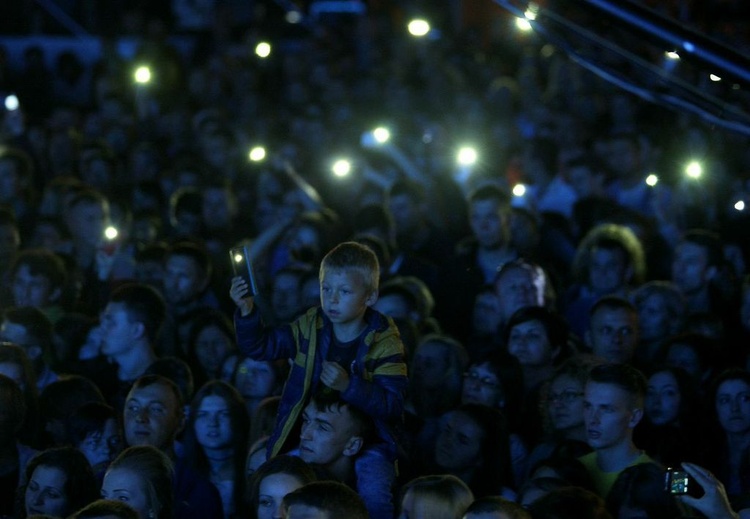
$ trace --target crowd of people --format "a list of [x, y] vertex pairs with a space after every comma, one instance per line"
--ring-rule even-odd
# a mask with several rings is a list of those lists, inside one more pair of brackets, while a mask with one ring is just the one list
[[[746, 230], [750, 164], [747, 137], [641, 100], [591, 74], [539, 38], [509, 32], [510, 18], [490, 9], [481, 31], [443, 15], [440, 35], [417, 40], [404, 30], [409, 5], [372, 2], [364, 12], [322, 13], [275, 39], [277, 27], [262, 8], [248, 17], [178, 34], [194, 43], [188, 49], [170, 44], [175, 26], [153, 9], [131, 5], [126, 20], [140, 45], [128, 59], [103, 42], [104, 57], [91, 68], [72, 52], [50, 59], [39, 46], [27, 49], [21, 69], [0, 62], [0, 92], [7, 96], [0, 129], [0, 518], [352, 518], [393, 519], [750, 517], [750, 237]], [[231, 253], [236, 247], [251, 259], [252, 284]], [[134, 83], [132, 72], [146, 65], [152, 80]], [[270, 56], [253, 52], [260, 41], [270, 42]]]

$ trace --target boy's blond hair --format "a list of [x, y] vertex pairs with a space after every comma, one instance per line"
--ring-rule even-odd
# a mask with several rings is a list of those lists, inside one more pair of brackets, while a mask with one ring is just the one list
[[379, 284], [380, 267], [378, 259], [376, 255], [369, 247], [354, 241], [347, 241], [339, 244], [329, 251], [322, 260], [319, 274], [319, 278], [322, 279], [323, 272], [327, 270], [348, 271], [355, 271], [361, 275], [366, 288], [368, 292], [377, 291]]

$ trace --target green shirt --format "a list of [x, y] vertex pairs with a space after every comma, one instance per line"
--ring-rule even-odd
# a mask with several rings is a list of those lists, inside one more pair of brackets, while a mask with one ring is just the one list
[[592, 479], [596, 493], [600, 496], [605, 499], [610, 491], [620, 473], [627, 468], [633, 466], [644, 463], [658, 463], [643, 452], [631, 463], [626, 467], [618, 471], [612, 472], [605, 472], [600, 469], [597, 463], [597, 452], [592, 452], [578, 458], [586, 468]]

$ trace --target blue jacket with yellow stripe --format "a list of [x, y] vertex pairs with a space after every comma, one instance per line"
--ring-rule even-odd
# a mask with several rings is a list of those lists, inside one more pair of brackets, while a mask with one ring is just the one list
[[[327, 357], [333, 338], [333, 324], [319, 307], [314, 307], [290, 324], [276, 327], [265, 327], [257, 308], [244, 318], [237, 310], [234, 317], [238, 345], [241, 353], [255, 360], [292, 359], [291, 369], [283, 390], [274, 431], [268, 443], [268, 458], [280, 453], [288, 440], [295, 446], [299, 438], [288, 438], [304, 408], [321, 385], [319, 380], [323, 362]], [[343, 400], [367, 413], [374, 419], [379, 437], [395, 460], [397, 452], [397, 437], [403, 421], [403, 404], [408, 382], [403, 345], [397, 328], [392, 319], [368, 307], [364, 316], [367, 328], [360, 336], [355, 359], [348, 368], [350, 383], [346, 391], [340, 393]]]

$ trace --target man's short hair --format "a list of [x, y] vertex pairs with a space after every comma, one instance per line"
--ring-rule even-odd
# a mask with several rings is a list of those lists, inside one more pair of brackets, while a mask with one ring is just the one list
[[368, 247], [362, 244], [352, 241], [347, 241], [337, 245], [326, 254], [321, 263], [320, 271], [321, 277], [325, 270], [352, 270], [357, 272], [363, 276], [364, 283], [368, 291], [373, 291], [378, 289], [379, 282], [380, 268], [379, 262], [376, 254]]
[[148, 387], [155, 384], [161, 384], [167, 387], [174, 395], [177, 406], [176, 412], [180, 413], [184, 404], [183, 398], [180, 389], [176, 383], [165, 376], [156, 374], [146, 374], [138, 378], [131, 387], [130, 392]]
[[724, 264], [725, 260], [722, 241], [719, 235], [715, 232], [704, 229], [689, 229], [683, 235], [681, 241], [692, 243], [701, 247], [706, 251], [707, 257], [707, 262], [708, 266], [713, 266], [718, 267]]
[[123, 304], [130, 320], [134, 322], [140, 322], [145, 326], [146, 334], [150, 341], [154, 341], [157, 337], [160, 329], [166, 318], [166, 304], [163, 297], [154, 287], [141, 283], [128, 283], [117, 288], [110, 297], [110, 302]]
[[373, 420], [366, 412], [348, 403], [342, 399], [339, 392], [327, 388], [318, 392], [311, 398], [311, 404], [320, 412], [334, 411], [341, 412], [342, 408], [346, 408], [351, 418], [352, 424], [352, 435], [357, 436], [362, 438], [365, 444], [371, 439], [375, 428]]
[[172, 256], [182, 256], [190, 258], [201, 270], [205, 277], [209, 278], [212, 274], [212, 264], [211, 257], [207, 249], [197, 242], [183, 240], [172, 244], [167, 250], [165, 259], [167, 260]]
[[635, 402], [637, 407], [641, 407], [645, 398], [648, 383], [646, 378], [642, 372], [636, 368], [627, 364], [615, 363], [607, 363], [593, 367], [589, 373], [588, 382], [593, 382], [603, 384], [610, 384], [618, 387], [628, 393], [632, 397]]
[[117, 519], [139, 519], [139, 514], [134, 508], [123, 502], [110, 499], [99, 499], [89, 504], [80, 510], [69, 516], [69, 519], [99, 519], [105, 517], [113, 517]]
[[24, 424], [27, 408], [24, 394], [18, 383], [4, 375], [0, 374], [0, 401], [3, 405], [4, 412], [9, 416], [7, 422], [15, 434], [19, 433]]
[[598, 299], [592, 306], [588, 314], [592, 317], [601, 309], [616, 310], [624, 310], [637, 316], [638, 314], [638, 309], [634, 304], [625, 298], [619, 296], [607, 295]]
[[389, 199], [398, 196], [403, 195], [407, 197], [416, 204], [421, 204], [425, 198], [425, 193], [423, 187], [418, 183], [408, 179], [400, 179], [393, 183], [390, 187], [387, 194]]
[[12, 307], [5, 310], [2, 315], [4, 320], [23, 327], [30, 342], [28, 345], [21, 345], [25, 348], [32, 346], [38, 346], [42, 352], [42, 358], [47, 366], [53, 366], [56, 362], [53, 344], [53, 327], [52, 323], [45, 313], [38, 308], [26, 306], [24, 307]]
[[531, 519], [530, 513], [519, 504], [499, 496], [487, 496], [476, 499], [468, 508], [464, 516], [465, 518], [470, 514], [494, 513], [495, 512], [502, 513], [506, 519]]
[[363, 500], [356, 492], [343, 483], [328, 480], [309, 483], [283, 497], [283, 503], [287, 510], [293, 506], [298, 505], [311, 507], [327, 513], [330, 519], [346, 518], [351, 519], [368, 519], [369, 516]]
[[469, 193], [467, 200], [470, 205], [480, 201], [493, 200], [498, 201], [503, 210], [511, 211], [511, 198], [507, 191], [495, 184], [485, 184], [478, 187]]

